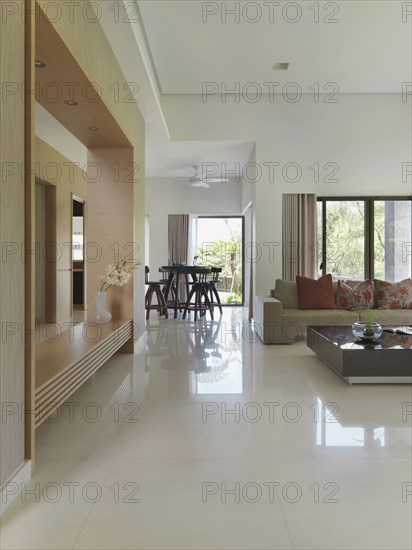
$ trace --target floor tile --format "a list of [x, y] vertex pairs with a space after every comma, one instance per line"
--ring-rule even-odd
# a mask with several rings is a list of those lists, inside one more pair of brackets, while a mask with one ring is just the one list
[[[53, 418], [38, 427], [36, 441], [36, 475], [26, 489], [38, 488], [41, 495], [25, 493], [26, 501], [20, 496], [2, 517], [1, 548], [150, 549], [334, 549], [373, 550], [394, 548], [402, 550], [411, 546], [412, 471], [411, 466], [412, 416], [405, 413], [412, 400], [411, 385], [348, 385], [324, 365], [303, 341], [292, 345], [266, 346], [245, 337], [241, 325], [248, 322], [245, 308], [227, 308], [220, 319], [193, 321], [149, 319], [146, 351], [135, 355], [116, 355], [72, 396]], [[61, 496], [53, 504], [53, 491], [61, 490]]]

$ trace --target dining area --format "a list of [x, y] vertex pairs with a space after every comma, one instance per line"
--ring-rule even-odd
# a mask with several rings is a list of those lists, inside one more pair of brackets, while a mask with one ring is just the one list
[[178, 319], [179, 313], [184, 321], [192, 313], [195, 322], [209, 314], [211, 319], [215, 319], [216, 309], [221, 316], [223, 312], [218, 288], [222, 271], [221, 267], [190, 265], [186, 265], [182, 262], [173, 262], [172, 265], [165, 265], [158, 268], [158, 275], [153, 278], [149, 266], [145, 266], [145, 282], [146, 288], [145, 301], [146, 319], [148, 320], [153, 310], [161, 317]]
[[240, 216], [205, 216], [190, 214], [167, 214], [163, 220], [163, 229], [152, 234], [149, 230], [152, 226], [148, 219], [148, 233], [150, 237], [145, 248], [145, 314], [147, 322], [150, 318], [189, 320], [198, 321], [206, 316], [208, 320], [218, 319], [223, 313], [223, 306], [244, 305], [243, 289], [244, 285], [243, 248], [244, 218]]

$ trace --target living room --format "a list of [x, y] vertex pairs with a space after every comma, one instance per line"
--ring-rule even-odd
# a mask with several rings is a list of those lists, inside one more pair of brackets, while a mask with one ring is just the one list
[[[1, 548], [411, 548], [411, 2], [397, 1], [249, 2], [193, 1], [2, 2]], [[145, 264], [158, 285], [161, 266], [177, 274], [191, 265], [203, 243], [194, 240], [180, 266], [170, 255], [168, 216], [188, 216], [192, 222], [215, 217], [244, 219], [242, 306], [229, 299], [222, 312], [203, 303], [199, 320], [167, 303], [168, 318], [154, 310], [145, 324]], [[69, 168], [85, 185], [70, 187], [62, 180], [66, 203], [83, 199], [82, 249], [95, 243], [105, 252], [97, 261], [85, 255], [81, 323], [68, 311], [70, 270], [76, 265], [53, 265], [52, 285], [35, 287], [44, 276], [32, 251], [36, 238], [36, 184], [54, 186], [51, 167]], [[103, 336], [95, 342], [72, 334], [90, 323], [98, 279], [114, 254], [140, 263], [123, 287], [107, 290], [107, 307], [112, 321], [95, 325]], [[44, 325], [61, 329], [49, 347], [52, 353], [38, 363], [40, 345], [35, 336], [40, 299], [65, 311]], [[54, 230], [64, 226], [64, 233], [50, 238], [62, 247], [70, 236], [71, 205], [47, 223]], [[95, 90], [92, 95], [50, 97], [38, 92]], [[97, 183], [89, 165], [103, 171]], [[383, 329], [402, 329], [406, 334], [391, 334]]]

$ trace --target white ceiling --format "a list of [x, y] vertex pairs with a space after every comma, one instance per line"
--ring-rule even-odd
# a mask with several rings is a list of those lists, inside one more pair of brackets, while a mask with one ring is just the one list
[[[219, 166], [224, 162], [228, 167], [233, 166], [237, 163], [244, 165], [248, 160], [254, 144], [250, 142], [218, 141], [174, 141], [170, 139], [169, 129], [162, 113], [156, 79], [152, 74], [154, 68], [146, 44], [140, 23], [141, 18], [129, 17], [133, 20], [128, 23], [127, 12], [134, 15], [135, 11], [131, 9], [132, 1], [126, 1], [129, 11], [125, 12], [122, 6], [122, 0], [114, 0], [110, 2], [106, 0], [99, 1], [103, 16], [100, 22], [122, 69], [124, 75], [127, 81], [137, 83], [139, 87], [138, 98], [138, 105], [146, 122], [146, 177], [151, 178], [188, 178], [194, 175], [193, 165], [201, 165], [207, 162], [216, 162]], [[119, 3], [119, 13], [123, 15], [117, 21], [113, 16], [115, 3]]]
[[[333, 2], [280, 2], [274, 8], [274, 21], [270, 22], [269, 2], [230, 2], [205, 2], [193, 0], [140, 0], [139, 5], [142, 19], [162, 94], [201, 94], [203, 82], [227, 83], [228, 89], [238, 81], [242, 86], [250, 82], [259, 83], [264, 91], [264, 82], [297, 82], [305, 93], [312, 93], [309, 88], [314, 83], [336, 82], [343, 93], [401, 92], [402, 83], [411, 81], [411, 15], [406, 23], [402, 22], [402, 7], [405, 2], [394, 0], [385, 1], [349, 0]], [[238, 3], [242, 9], [249, 5], [238, 23], [228, 14], [226, 22], [222, 22], [223, 4], [232, 9]], [[323, 19], [334, 10], [333, 5], [340, 7], [334, 18], [338, 23], [322, 23]], [[271, 68], [277, 62], [290, 62], [289, 71], [275, 71]], [[218, 7], [219, 12], [202, 21], [202, 12], [207, 6], [211, 9]], [[300, 6], [300, 19], [293, 24], [281, 16], [286, 5], [285, 17], [296, 19], [298, 13], [292, 4]], [[320, 6], [320, 23], [314, 23], [315, 13], [309, 8], [315, 4]], [[255, 23], [247, 22], [259, 13], [263, 16]]]
[[200, 173], [202, 173], [202, 166], [205, 173], [214, 174], [210, 177], [225, 175], [228, 171], [236, 169], [236, 162], [244, 166], [248, 161], [255, 143], [249, 142], [187, 141], [170, 141], [157, 146], [155, 151], [149, 152], [149, 165], [147, 173], [148, 177], [180, 178], [193, 177], [194, 173], [193, 166], [200, 166]]
[[[221, 22], [221, 13], [210, 17], [207, 23], [202, 23], [202, 6], [208, 4], [220, 7], [221, 2], [203, 2], [199, 0], [139, 0], [140, 14], [137, 21], [116, 21], [113, 15], [115, 2], [123, 7], [123, 0], [98, 0], [104, 14], [101, 23], [127, 81], [139, 84], [138, 104], [146, 123], [146, 176], [151, 177], [178, 178], [193, 175], [192, 165], [201, 165], [206, 162], [226, 163], [227, 167], [238, 162], [246, 164], [253, 146], [252, 141], [191, 141], [196, 135], [175, 129], [172, 116], [165, 120], [162, 110], [162, 95], [156, 87], [156, 75], [165, 99], [183, 102], [178, 110], [173, 110], [174, 115], [191, 112], [194, 124], [201, 124], [204, 106], [200, 99], [195, 111], [184, 110], [188, 94], [199, 94], [204, 81], [226, 82], [229, 89], [235, 82], [298, 82], [304, 91], [315, 82], [337, 82], [341, 92], [401, 92], [402, 82], [411, 82], [411, 25], [402, 21], [402, 1], [343, 0], [330, 3], [339, 5], [337, 24], [313, 23], [314, 13], [307, 7], [316, 4], [310, 0], [295, 2], [280, 1], [280, 8], [275, 8], [275, 23], [268, 22], [268, 12], [262, 6], [262, 20], [254, 24], [242, 20], [237, 24], [229, 16], [226, 23]], [[39, 109], [36, 116], [39, 135], [50, 142], [60, 143], [56, 136], [61, 130]], [[288, 4], [302, 5], [302, 20], [292, 24], [279, 17], [279, 9]], [[62, 138], [61, 151], [75, 161], [84, 157], [84, 151], [66, 137]], [[208, 132], [198, 128], [197, 137], [222, 139], [224, 134], [212, 131], [214, 122], [208, 120]], [[274, 62], [291, 62], [288, 72], [272, 71]], [[243, 109], [255, 106], [248, 104], [236, 108], [236, 124], [242, 117]], [[320, 18], [331, 11], [322, 9], [329, 3], [320, 1]], [[251, 130], [238, 139], [255, 139]], [[267, 104], [271, 112], [267, 119], [272, 125], [273, 105]], [[264, 3], [242, 0], [241, 6]], [[176, 133], [186, 141], [172, 141]], [[231, 8], [236, 3], [227, 1], [226, 5]], [[257, 124], [264, 123], [261, 116]]]

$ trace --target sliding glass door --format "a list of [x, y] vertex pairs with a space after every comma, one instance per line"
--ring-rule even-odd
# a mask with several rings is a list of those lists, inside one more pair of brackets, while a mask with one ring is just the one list
[[244, 218], [240, 216], [216, 217], [201, 216], [196, 218], [196, 227], [192, 234], [196, 245], [192, 248], [195, 252], [194, 261], [197, 265], [222, 268], [217, 287], [223, 305], [244, 305], [244, 253]]

